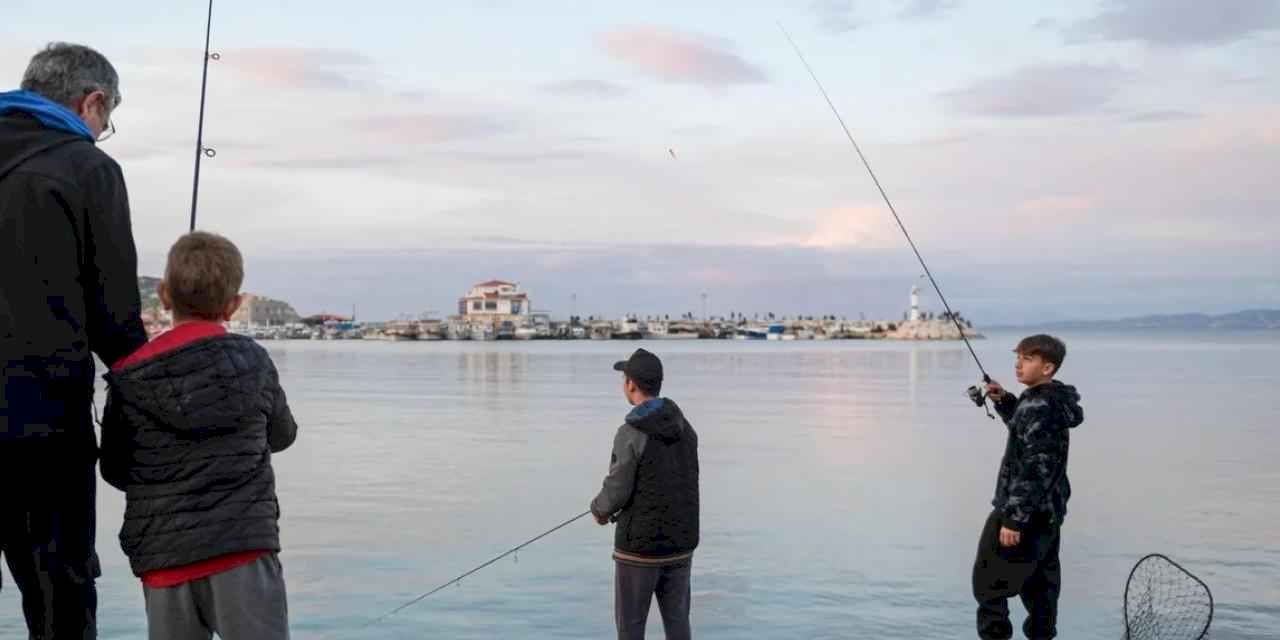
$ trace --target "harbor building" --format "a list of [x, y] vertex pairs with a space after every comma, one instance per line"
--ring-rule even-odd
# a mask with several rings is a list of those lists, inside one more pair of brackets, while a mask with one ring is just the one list
[[467, 294], [458, 300], [458, 314], [469, 321], [489, 322], [514, 321], [527, 319], [532, 313], [532, 303], [527, 293], [519, 291], [519, 284], [496, 280], [475, 284]]

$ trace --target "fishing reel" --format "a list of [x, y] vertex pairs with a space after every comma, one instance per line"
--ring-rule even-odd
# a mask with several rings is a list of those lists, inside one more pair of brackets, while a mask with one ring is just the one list
[[966, 393], [971, 401], [978, 407], [982, 407], [986, 406], [986, 392], [983, 386], [975, 384], [967, 388]]
[[987, 404], [987, 400], [989, 396], [986, 390], [986, 385], [990, 383], [989, 377], [986, 377], [982, 383], [972, 385], [966, 389], [966, 394], [971, 401], [977, 406], [984, 409], [990, 419], [995, 419], [995, 415], [991, 413], [990, 409]]

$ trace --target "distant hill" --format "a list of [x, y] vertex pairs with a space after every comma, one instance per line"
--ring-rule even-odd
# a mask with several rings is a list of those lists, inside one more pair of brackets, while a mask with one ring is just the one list
[[1198, 330], [1235, 329], [1280, 329], [1280, 310], [1255, 309], [1220, 315], [1213, 315], [1197, 313], [1162, 315], [1152, 315], [1114, 320], [1094, 321], [1063, 321], [1047, 323], [1038, 326], [1073, 329], [1084, 328], [1129, 329], [1175, 329]]

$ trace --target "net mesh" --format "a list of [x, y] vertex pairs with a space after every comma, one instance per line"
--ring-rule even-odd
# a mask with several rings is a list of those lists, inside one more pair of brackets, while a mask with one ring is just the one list
[[1130, 575], [1125, 592], [1126, 640], [1201, 640], [1206, 638], [1213, 613], [1213, 598], [1206, 584], [1176, 563], [1163, 555], [1153, 554], [1139, 560]]

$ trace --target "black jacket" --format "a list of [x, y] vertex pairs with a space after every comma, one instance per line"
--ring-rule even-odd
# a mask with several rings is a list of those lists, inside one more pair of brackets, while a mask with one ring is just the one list
[[993, 505], [1002, 514], [1002, 525], [1016, 531], [1023, 531], [1037, 514], [1060, 526], [1066, 516], [1071, 490], [1067, 469], [1071, 429], [1080, 425], [1084, 418], [1079, 395], [1075, 388], [1056, 381], [1026, 389], [1017, 399], [1009, 393], [995, 406], [1008, 428], [1008, 438], [997, 481]]
[[120, 167], [92, 143], [70, 134], [48, 129], [26, 115], [0, 116], [0, 440], [93, 429], [90, 414], [94, 374], [93, 352], [109, 365], [140, 347], [147, 340], [140, 314], [136, 258], [126, 191]]
[[698, 546], [700, 537], [700, 510], [698, 446], [697, 434], [674, 401], [662, 398], [640, 405], [631, 412], [616, 436], [610, 471], [600, 494], [592, 503], [592, 511], [600, 515], [616, 514], [615, 549], [628, 557], [614, 555], [620, 560], [643, 558], [663, 559], [690, 553]]
[[102, 427], [101, 472], [109, 483], [127, 493], [127, 505], [119, 540], [135, 574], [188, 564], [231, 553], [255, 550], [280, 551], [277, 519], [279, 514], [271, 455], [292, 445], [298, 431], [276, 371], [266, 351], [246, 336], [230, 335], [204, 339], [106, 375], [110, 389]]

